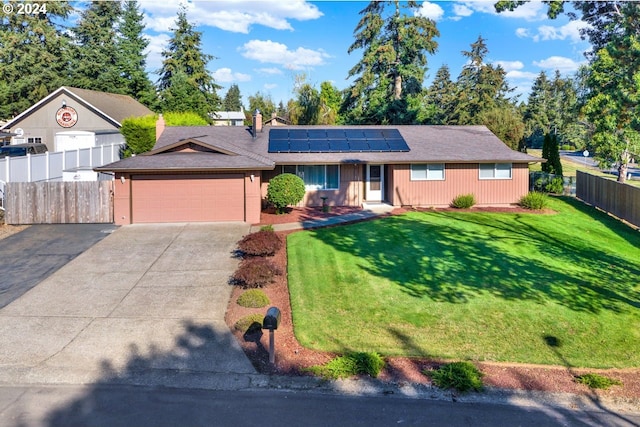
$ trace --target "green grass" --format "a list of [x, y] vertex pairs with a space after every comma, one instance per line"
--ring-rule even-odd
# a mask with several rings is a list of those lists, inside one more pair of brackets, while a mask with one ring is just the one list
[[599, 368], [640, 366], [640, 247], [640, 233], [594, 209], [569, 198], [551, 198], [549, 205], [558, 214], [494, 214], [451, 211], [417, 212], [349, 225], [294, 233], [288, 237], [288, 272], [295, 333], [301, 344], [310, 348], [341, 353], [348, 351], [374, 351], [386, 356], [434, 357], [461, 360], [484, 360], [555, 364]]

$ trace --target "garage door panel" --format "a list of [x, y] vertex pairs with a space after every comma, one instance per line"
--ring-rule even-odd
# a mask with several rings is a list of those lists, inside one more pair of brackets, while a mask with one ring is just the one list
[[132, 219], [134, 223], [163, 222], [203, 222], [226, 221], [244, 221], [244, 176], [240, 174], [221, 175], [175, 176], [168, 177], [158, 176], [148, 176], [132, 177]]

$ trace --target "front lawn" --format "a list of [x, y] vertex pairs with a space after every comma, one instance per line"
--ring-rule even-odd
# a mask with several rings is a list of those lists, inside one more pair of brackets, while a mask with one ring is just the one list
[[640, 367], [640, 233], [575, 200], [562, 198], [551, 200], [550, 206], [557, 214], [476, 213], [451, 211], [414, 212], [345, 226], [294, 233], [288, 237], [288, 278], [296, 337], [303, 346], [325, 351], [376, 351], [384, 355], [555, 364], [597, 368]]

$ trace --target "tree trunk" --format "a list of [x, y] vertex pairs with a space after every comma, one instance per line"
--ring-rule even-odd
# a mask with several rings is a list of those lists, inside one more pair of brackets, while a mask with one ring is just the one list
[[628, 165], [625, 163], [621, 163], [619, 167], [618, 168], [618, 177], [617, 182], [624, 183], [626, 182], [626, 178], [628, 170]]
[[401, 99], [402, 91], [402, 76], [398, 73], [396, 73], [394, 79], [394, 100], [399, 100]]

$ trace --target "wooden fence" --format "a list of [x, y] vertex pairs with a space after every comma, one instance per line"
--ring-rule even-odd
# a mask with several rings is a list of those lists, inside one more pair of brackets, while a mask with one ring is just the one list
[[79, 181], [77, 182], [10, 182], [6, 184], [5, 213], [5, 220], [7, 224], [37, 224], [68, 223], [113, 223], [113, 181]]
[[640, 228], [640, 188], [626, 184], [621, 184], [616, 181], [592, 175], [577, 170], [576, 197]]

